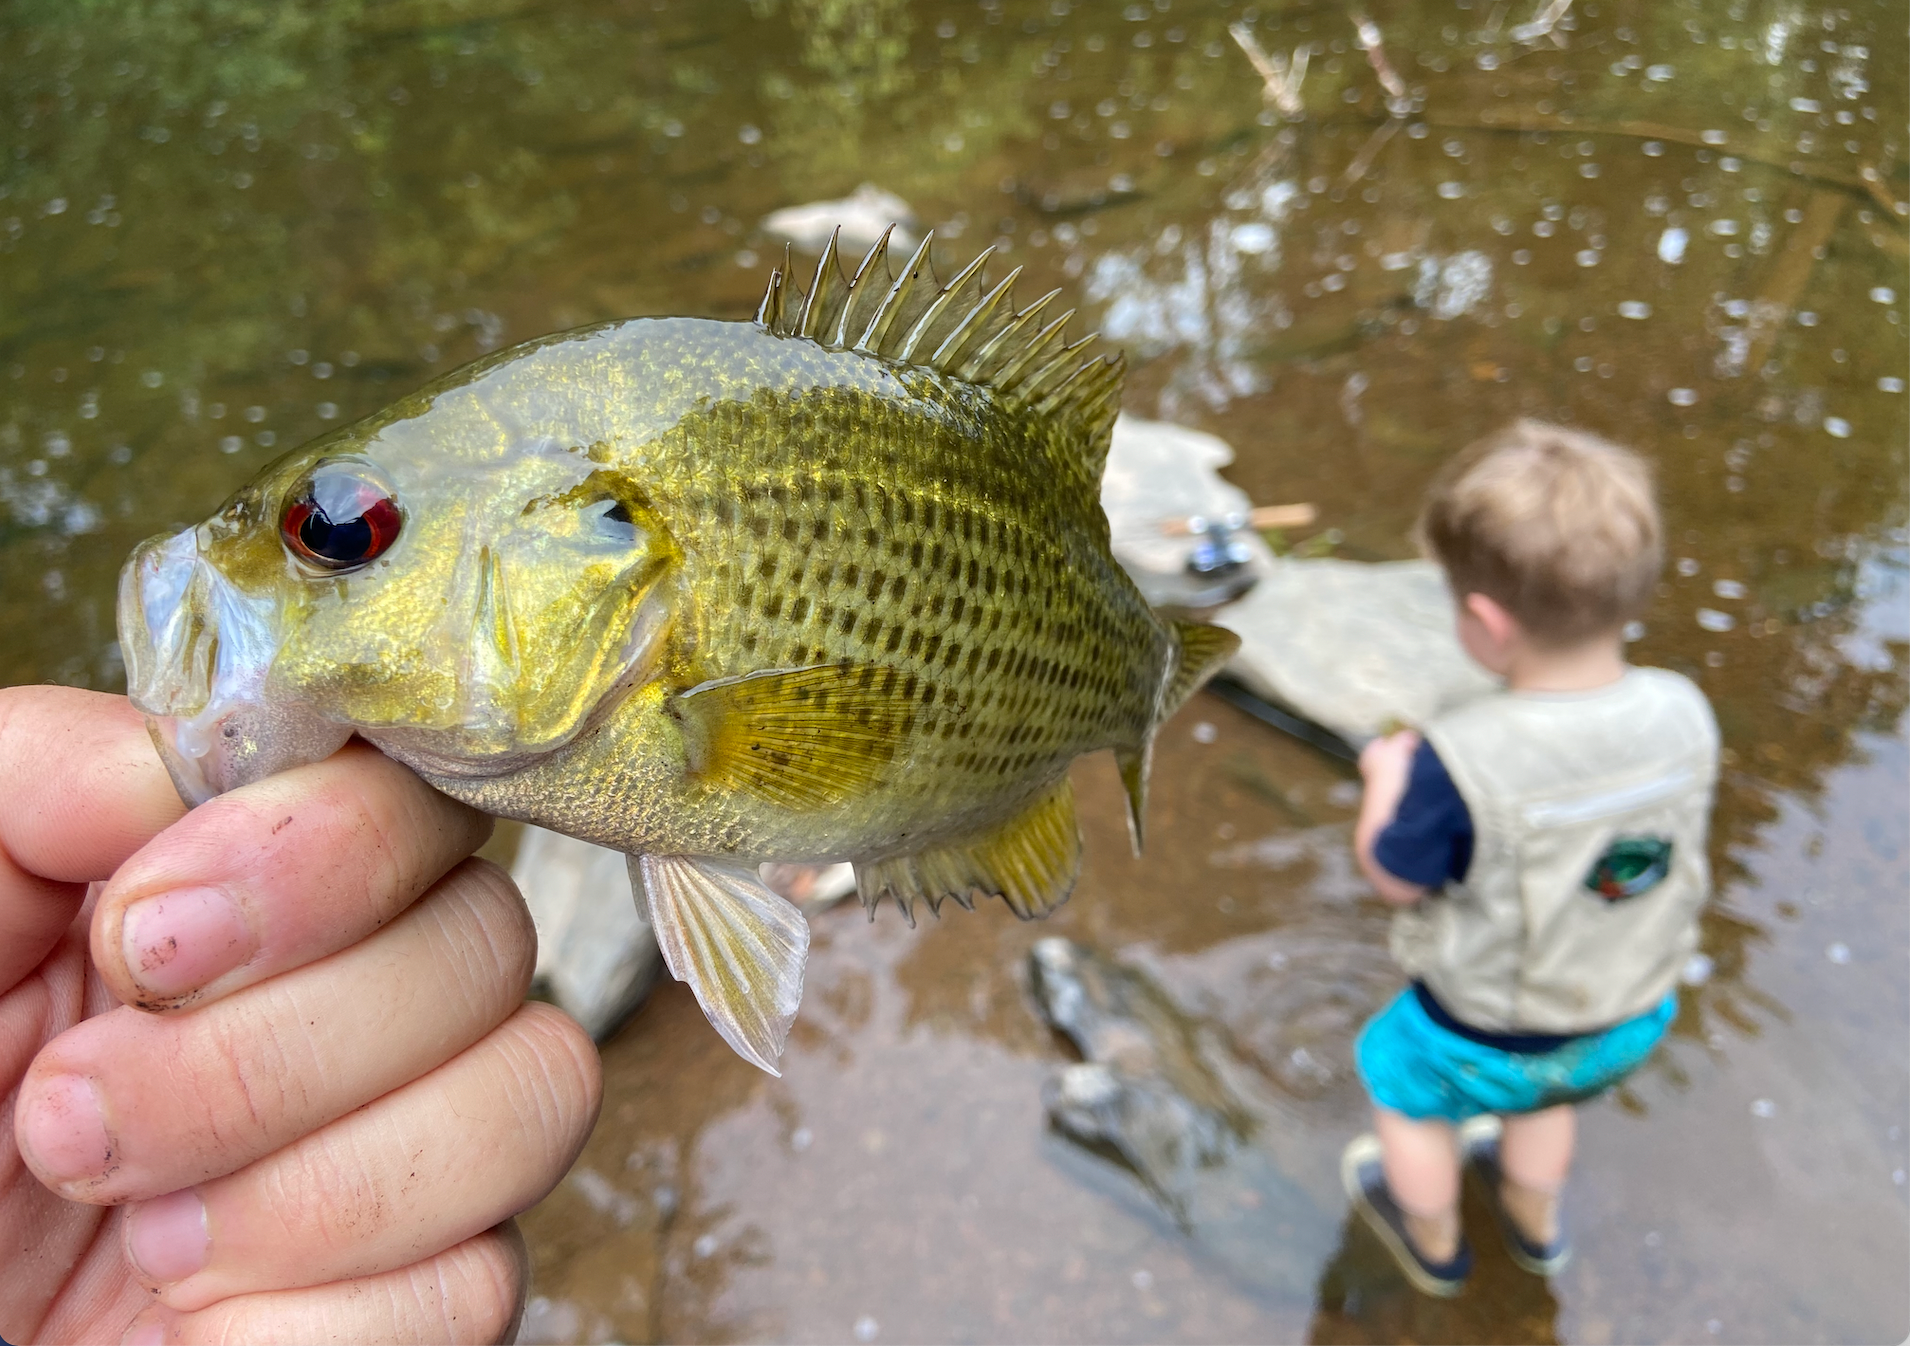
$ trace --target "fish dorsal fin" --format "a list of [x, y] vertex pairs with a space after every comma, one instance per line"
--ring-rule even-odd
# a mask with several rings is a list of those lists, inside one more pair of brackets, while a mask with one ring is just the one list
[[1240, 637], [1233, 631], [1213, 625], [1177, 621], [1172, 623], [1178, 638], [1175, 667], [1162, 690], [1156, 724], [1171, 718], [1186, 702], [1240, 647]]
[[707, 1018], [739, 1055], [773, 1075], [801, 998], [810, 933], [800, 909], [767, 888], [752, 868], [708, 858], [682, 855], [644, 855], [629, 858], [633, 886], [644, 895], [660, 949], [673, 975], [690, 986]]
[[858, 892], [871, 917], [883, 896], [893, 897], [911, 926], [914, 922], [913, 901], [922, 897], [937, 915], [942, 901], [951, 898], [964, 907], [971, 907], [973, 895], [999, 896], [1024, 920], [1045, 916], [1069, 897], [1080, 869], [1081, 847], [1071, 783], [1064, 776], [1016, 815], [977, 836], [935, 846], [910, 854], [856, 864]]
[[895, 276], [888, 265], [892, 226], [863, 259], [851, 281], [843, 279], [836, 231], [827, 242], [806, 295], [795, 287], [790, 253], [772, 274], [756, 315], [757, 325], [777, 336], [807, 338], [833, 350], [853, 350], [989, 388], [1013, 404], [1071, 424], [1081, 433], [1086, 469], [1097, 483], [1104, 467], [1125, 373], [1122, 356], [1088, 354], [1093, 335], [1070, 344], [1063, 335], [1073, 310], [1042, 320], [1060, 291], [1053, 291], [1018, 311], [1011, 292], [1019, 267], [991, 287], [982, 276], [993, 247], [984, 251], [944, 285], [928, 260], [934, 234], [928, 234]]

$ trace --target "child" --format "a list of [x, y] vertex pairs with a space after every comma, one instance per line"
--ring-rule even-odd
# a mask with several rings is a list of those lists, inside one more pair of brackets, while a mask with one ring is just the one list
[[1456, 602], [1458, 635], [1469, 656], [1506, 682], [1505, 690], [1369, 745], [1360, 758], [1366, 789], [1354, 839], [1359, 864], [1384, 899], [1397, 906], [1391, 950], [1413, 983], [1361, 1031], [1356, 1064], [1375, 1106], [1375, 1131], [1347, 1146], [1341, 1172], [1351, 1200], [1420, 1290], [1454, 1295], [1472, 1265], [1457, 1213], [1462, 1161], [1483, 1173], [1514, 1261], [1540, 1275], [1558, 1269], [1569, 1254], [1557, 1207], [1575, 1144], [1574, 1104], [1618, 1083], [1648, 1057], [1674, 1015], [1676, 976], [1695, 944], [1697, 915], [1707, 896], [1706, 827], [1717, 770], [1718, 732], [1704, 695], [1678, 674], [1625, 664], [1622, 629], [1648, 605], [1663, 558], [1649, 469], [1634, 454], [1579, 431], [1523, 420], [1467, 449], [1434, 483], [1419, 524], [1420, 544], [1444, 569]]

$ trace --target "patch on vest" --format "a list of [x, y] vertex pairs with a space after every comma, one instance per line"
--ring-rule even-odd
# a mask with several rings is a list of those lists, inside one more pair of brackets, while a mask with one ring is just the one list
[[1584, 879], [1584, 887], [1610, 902], [1615, 902], [1641, 895], [1663, 881], [1669, 872], [1673, 848], [1671, 839], [1655, 836], [1631, 836], [1617, 838], [1596, 861]]

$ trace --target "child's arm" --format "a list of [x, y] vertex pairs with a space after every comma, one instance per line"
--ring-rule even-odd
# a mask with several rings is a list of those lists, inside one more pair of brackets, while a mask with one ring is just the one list
[[1419, 734], [1408, 729], [1369, 742], [1360, 754], [1359, 764], [1365, 787], [1354, 837], [1355, 855], [1360, 868], [1384, 901], [1398, 905], [1410, 905], [1430, 891], [1426, 886], [1405, 880], [1384, 869], [1374, 856], [1374, 844], [1380, 832], [1393, 820], [1406, 787], [1413, 758], [1420, 744]]

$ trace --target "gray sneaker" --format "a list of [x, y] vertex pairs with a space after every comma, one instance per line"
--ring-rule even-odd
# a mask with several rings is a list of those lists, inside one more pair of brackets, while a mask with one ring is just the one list
[[1503, 1127], [1499, 1118], [1487, 1115], [1468, 1119], [1457, 1130], [1462, 1163], [1475, 1169], [1485, 1185], [1489, 1200], [1508, 1252], [1516, 1264], [1535, 1275], [1550, 1276], [1564, 1267], [1570, 1259], [1572, 1249], [1563, 1228], [1551, 1242], [1542, 1244], [1529, 1240], [1520, 1229], [1503, 1203], [1501, 1191], [1504, 1175], [1500, 1157], [1500, 1144]]
[[1425, 1294], [1444, 1299], [1458, 1294], [1472, 1267], [1472, 1252], [1462, 1233], [1455, 1255], [1448, 1262], [1436, 1263], [1426, 1258], [1414, 1244], [1406, 1229], [1405, 1214], [1392, 1196], [1384, 1178], [1378, 1136], [1368, 1133], [1355, 1138], [1344, 1149], [1340, 1166], [1343, 1186], [1351, 1203], [1388, 1250], [1410, 1283]]

